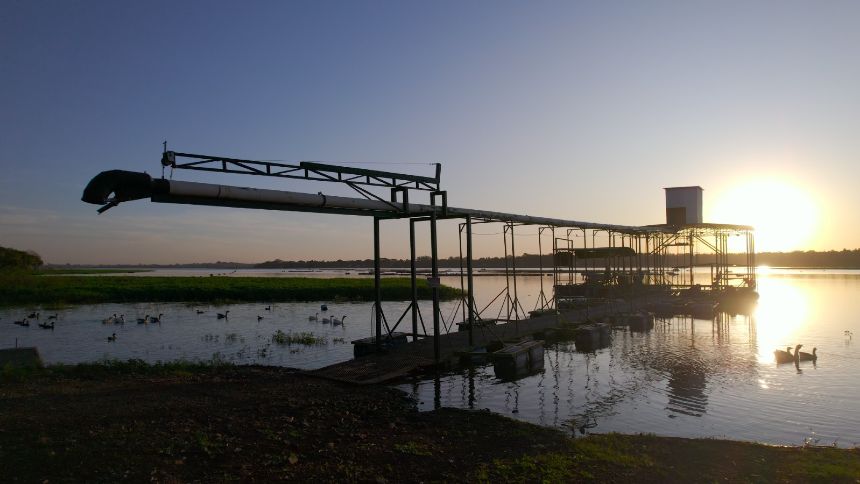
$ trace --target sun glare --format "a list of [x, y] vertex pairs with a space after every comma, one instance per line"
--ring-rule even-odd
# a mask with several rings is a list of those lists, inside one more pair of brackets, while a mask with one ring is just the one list
[[773, 362], [773, 350], [792, 346], [796, 341], [796, 334], [806, 322], [810, 313], [810, 303], [807, 299], [807, 294], [786, 280], [769, 278], [761, 281], [758, 288], [761, 295], [758, 305], [755, 311], [758, 349], [758, 360], [762, 363]]
[[818, 222], [818, 208], [816, 202], [807, 192], [792, 184], [778, 180], [756, 180], [735, 187], [720, 195], [714, 205], [709, 222], [752, 225], [755, 229], [755, 248], [757, 252], [803, 250], [812, 239]]

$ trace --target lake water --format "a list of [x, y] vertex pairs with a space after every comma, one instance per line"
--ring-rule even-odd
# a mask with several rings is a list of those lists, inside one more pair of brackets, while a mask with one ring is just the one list
[[[692, 437], [715, 437], [797, 445], [806, 443], [851, 447], [860, 445], [860, 381], [854, 371], [860, 366], [860, 271], [763, 271], [759, 278], [760, 301], [752, 316], [723, 316], [716, 321], [675, 318], [660, 323], [647, 334], [615, 329], [611, 346], [593, 353], [578, 353], [571, 343], [547, 346], [543, 371], [516, 381], [496, 379], [492, 366], [472, 368], [430, 380], [418, 380], [397, 386], [416, 397], [422, 410], [442, 406], [487, 409], [522, 420], [567, 429], [577, 434], [616, 431]], [[372, 334], [371, 303], [328, 303], [329, 311], [318, 316], [347, 316], [344, 326], [334, 326], [307, 319], [319, 311], [319, 303], [279, 303], [266, 310], [266, 304], [240, 304], [216, 307], [179, 304], [108, 304], [80, 306], [59, 310], [55, 330], [14, 326], [12, 322], [39, 308], [0, 309], [0, 347], [36, 346], [47, 363], [75, 363], [111, 358], [138, 358], [148, 361], [221, 359], [238, 363], [255, 363], [311, 369], [352, 358], [352, 340]], [[793, 365], [775, 365], [772, 350], [800, 343], [806, 352], [818, 347], [818, 363], [801, 363], [799, 372]], [[551, 278], [518, 277], [519, 296], [526, 310], [534, 308], [543, 278], [544, 289], [551, 297]], [[311, 332], [324, 338], [322, 346], [273, 345], [271, 337], [276, 332]], [[476, 277], [477, 304], [482, 308], [505, 286], [504, 276]], [[285, 273], [278, 271], [240, 271], [234, 275], [343, 277], [343, 272]], [[409, 303], [389, 302], [383, 307], [392, 326]], [[447, 326], [458, 320], [457, 302], [445, 302], [441, 307]], [[103, 325], [100, 320], [115, 313], [126, 315], [125, 325]], [[135, 324], [135, 318], [164, 313], [162, 324]], [[421, 302], [422, 312], [430, 329], [430, 302]], [[483, 316], [494, 317], [500, 308], [498, 299]], [[443, 277], [443, 283], [459, 286], [459, 277]], [[178, 271], [180, 275], [205, 274], [212, 271]], [[228, 319], [217, 319], [216, 312], [230, 311]], [[410, 330], [408, 314], [399, 329]], [[42, 321], [55, 311], [41, 311]], [[118, 336], [114, 343], [106, 340], [113, 332]], [[844, 334], [853, 331], [853, 340]]]

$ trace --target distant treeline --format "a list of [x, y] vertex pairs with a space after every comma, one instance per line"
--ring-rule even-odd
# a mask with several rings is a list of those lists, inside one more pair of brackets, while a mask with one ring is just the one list
[[759, 265], [767, 265], [773, 267], [811, 267], [834, 268], [860, 268], [860, 249], [849, 250], [844, 249], [840, 251], [826, 251], [820, 252], [812, 251], [776, 252], [769, 252], [761, 253], [756, 255], [756, 263]]
[[[780, 267], [860, 268], [860, 249], [848, 250], [839, 251], [823, 251], [765, 252], [756, 254], [756, 264]], [[278, 259], [253, 265], [254, 268], [284, 269], [319, 268], [373, 268], [373, 259], [353, 260], [308, 260], [286, 261]], [[516, 266], [534, 268], [542, 266], [547, 269], [553, 267], [553, 255], [522, 254], [515, 259]], [[474, 268], [497, 268], [505, 266], [505, 257], [483, 257], [473, 260]], [[381, 268], [408, 268], [411, 262], [407, 259], [396, 259], [382, 258]], [[443, 268], [458, 268], [461, 260], [457, 257], [448, 257], [439, 259], [439, 266]], [[666, 256], [666, 264], [672, 266], [684, 266], [689, 264], [689, 260], [681, 256]], [[746, 254], [729, 254], [729, 264], [744, 265], [746, 261]], [[713, 254], [696, 256], [695, 265], [706, 265], [715, 261]], [[418, 268], [431, 268], [431, 257], [422, 255], [415, 260]], [[574, 259], [574, 263], [579, 267], [586, 263], [604, 264], [603, 260], [578, 260]], [[507, 264], [511, 264], [510, 257]]]
[[23, 251], [4, 247], [0, 247], [0, 269], [5, 270], [34, 270], [43, 265], [43, 261], [39, 255], [31, 251]]
[[[222, 261], [206, 263], [148, 265], [144, 264], [130, 265], [51, 265], [55, 268], [94, 267], [127, 268], [155, 268], [240, 269], [261, 268], [265, 269], [346, 268], [373, 268], [373, 259], [333, 260], [298, 260], [288, 261], [277, 259], [255, 264]], [[821, 251], [765, 252], [756, 254], [756, 264], [777, 267], [798, 267], [851, 268], [860, 269], [860, 249], [848, 250], [838, 251]], [[536, 254], [525, 253], [515, 258], [517, 267], [537, 268], [541, 265], [545, 268], [553, 267], [553, 255], [544, 254], [541, 258]], [[474, 268], [496, 268], [505, 266], [505, 257], [482, 257], [474, 260], [473, 264]], [[384, 268], [408, 268], [411, 262], [407, 259], [383, 258], [380, 265]], [[439, 259], [439, 266], [443, 268], [457, 268], [460, 264], [459, 257], [448, 257]], [[666, 264], [672, 266], [684, 266], [690, 262], [679, 256], [671, 256], [666, 258]], [[729, 264], [745, 265], [745, 254], [729, 254]], [[429, 256], [419, 256], [416, 263], [419, 268], [431, 268], [431, 260]], [[697, 256], [695, 263], [700, 266], [714, 262], [714, 255]], [[584, 260], [574, 261], [579, 268], [584, 264]], [[13, 251], [33, 256], [39, 258], [36, 254]], [[593, 260], [597, 264], [603, 264], [602, 260]]]

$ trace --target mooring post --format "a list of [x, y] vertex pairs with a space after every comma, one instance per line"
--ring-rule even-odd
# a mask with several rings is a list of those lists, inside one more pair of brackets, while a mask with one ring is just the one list
[[690, 286], [692, 287], [694, 284], [694, 243], [693, 232], [692, 231], [689, 236], [690, 257], [689, 261], [690, 267]]
[[374, 266], [375, 314], [376, 340], [377, 350], [381, 349], [382, 340], [381, 337], [382, 324], [381, 291], [381, 273], [380, 242], [380, 219], [374, 216]]
[[439, 310], [440, 312], [439, 289], [438, 256], [437, 237], [437, 218], [435, 209], [431, 214], [430, 224], [431, 230], [431, 251], [432, 273], [431, 289], [433, 302], [434, 352], [434, 358], [437, 365], [441, 360], [440, 342], [440, 331]]
[[474, 307], [475, 309], [474, 294], [473, 265], [472, 230], [472, 223], [471, 216], [466, 216], [466, 223], [467, 251], [467, 285], [468, 295], [467, 300], [468, 304], [469, 342], [470, 349], [474, 345], [473, 332], [475, 321]]
[[417, 286], [416, 250], [415, 220], [410, 218], [410, 253], [411, 263], [410, 267], [411, 273], [411, 307], [412, 325], [413, 341], [417, 340], [418, 307]]
[[520, 318], [517, 285], [517, 273], [516, 264], [515, 241], [514, 226], [513, 222], [510, 222], [511, 248], [512, 259], [511, 260], [513, 285], [514, 297], [513, 299], [514, 313], [518, 321]]

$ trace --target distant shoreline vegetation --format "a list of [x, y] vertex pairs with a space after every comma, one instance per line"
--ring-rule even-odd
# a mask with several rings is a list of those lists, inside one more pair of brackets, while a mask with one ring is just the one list
[[[373, 259], [331, 260], [300, 260], [288, 261], [277, 259], [259, 263], [223, 262], [158, 265], [160, 264], [116, 265], [49, 265], [43, 270], [50, 271], [79, 269], [110, 269], [121, 273], [120, 269], [292, 269], [369, 269], [374, 267]], [[756, 264], [773, 267], [837, 269], [860, 269], [860, 249], [838, 251], [761, 252], [756, 254]], [[516, 257], [516, 266], [553, 268], [552, 254], [544, 254], [541, 258], [536, 254], [525, 253]], [[505, 266], [505, 259], [501, 257], [484, 257], [474, 259], [473, 268], [499, 268]], [[398, 259], [382, 258], [381, 268], [407, 268], [411, 265], [409, 259]], [[460, 268], [459, 257], [448, 257], [439, 259], [439, 268]], [[745, 265], [746, 261], [744, 254], [728, 254], [728, 264]], [[425, 270], [431, 266], [430, 256], [421, 256], [416, 259], [416, 266]], [[706, 264], [713, 261], [713, 255], [697, 257], [696, 264]], [[669, 265], [686, 265], [690, 261], [682, 261], [679, 256], [677, 264], [667, 259]]]
[[[41, 276], [19, 272], [0, 274], [0, 306], [46, 305], [51, 306], [71, 304], [161, 302], [219, 303], [248, 302], [327, 301], [372, 301], [374, 297], [373, 278], [296, 278], [224, 277], [160, 277], [112, 276], [108, 277], [80, 275], [76, 276]], [[382, 283], [382, 300], [410, 300], [411, 287], [409, 278], [383, 278]], [[418, 299], [429, 299], [432, 294], [426, 280], [418, 279]], [[444, 299], [458, 298], [459, 289], [441, 286], [440, 297]]]

